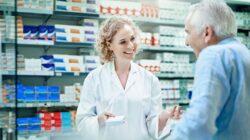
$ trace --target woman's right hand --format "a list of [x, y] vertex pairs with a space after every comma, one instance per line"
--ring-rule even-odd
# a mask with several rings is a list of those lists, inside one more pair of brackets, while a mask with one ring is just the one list
[[116, 116], [111, 113], [107, 112], [103, 112], [102, 114], [98, 115], [98, 123], [102, 125], [106, 122], [107, 119], [111, 117], [115, 117]]

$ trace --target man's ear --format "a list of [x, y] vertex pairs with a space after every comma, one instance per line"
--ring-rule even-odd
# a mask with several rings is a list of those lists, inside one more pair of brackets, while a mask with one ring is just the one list
[[211, 41], [213, 34], [214, 36], [213, 28], [211, 26], [207, 25], [208, 26], [205, 26], [204, 32], [203, 37], [204, 35], [204, 42], [207, 44], [209, 44], [210, 40]]

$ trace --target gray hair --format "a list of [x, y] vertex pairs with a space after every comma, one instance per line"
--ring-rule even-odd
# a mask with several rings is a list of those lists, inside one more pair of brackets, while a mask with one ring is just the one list
[[222, 39], [223, 39], [236, 36], [237, 32], [237, 27], [235, 19], [235, 16], [231, 8], [222, 0], [202, 0], [202, 1], [198, 3], [191, 6], [190, 9], [189, 16], [188, 14], [187, 20], [191, 19], [190, 20], [190, 23], [196, 27], [197, 32], [201, 33], [204, 29], [206, 25], [208, 25], [212, 26], [214, 31], [216, 35]]

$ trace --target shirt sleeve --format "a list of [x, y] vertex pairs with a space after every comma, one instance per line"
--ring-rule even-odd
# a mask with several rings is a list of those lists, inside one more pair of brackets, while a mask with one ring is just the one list
[[95, 89], [93, 85], [94, 79], [93, 81], [92, 75], [88, 75], [90, 76], [87, 76], [84, 82], [82, 89], [80, 102], [78, 106], [76, 118], [77, 126], [78, 130], [81, 134], [84, 139], [98, 140], [99, 132], [99, 126], [96, 111], [95, 91], [94, 89]]
[[161, 89], [159, 80], [155, 77], [152, 78], [152, 83], [151, 100], [150, 111], [148, 115], [146, 117], [146, 121], [149, 133], [153, 138], [158, 139], [158, 129], [159, 113], [161, 110], [162, 99], [161, 98]]
[[202, 52], [199, 57], [201, 57], [197, 61], [196, 65], [195, 80], [193, 92], [193, 96], [190, 102], [190, 106], [184, 114], [179, 123], [175, 126], [171, 135], [166, 139], [171, 140], [211, 140], [217, 131], [218, 126], [216, 126], [216, 121], [224, 105], [227, 101], [230, 93], [230, 76], [232, 63], [230, 61], [230, 54], [223, 52], [214, 52], [207, 50], [209, 51]]

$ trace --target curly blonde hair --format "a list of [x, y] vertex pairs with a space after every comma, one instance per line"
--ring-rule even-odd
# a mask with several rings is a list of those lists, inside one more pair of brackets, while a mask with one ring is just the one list
[[113, 52], [114, 51], [110, 50], [110, 45], [109, 45], [112, 41], [113, 38], [116, 34], [124, 25], [128, 25], [131, 26], [135, 33], [135, 38], [138, 39], [139, 39], [140, 30], [139, 29], [131, 19], [127, 17], [123, 17], [113, 16], [104, 21], [101, 25], [98, 38], [97, 37], [97, 41], [96, 48], [100, 56], [102, 63], [109, 62], [113, 60]]

